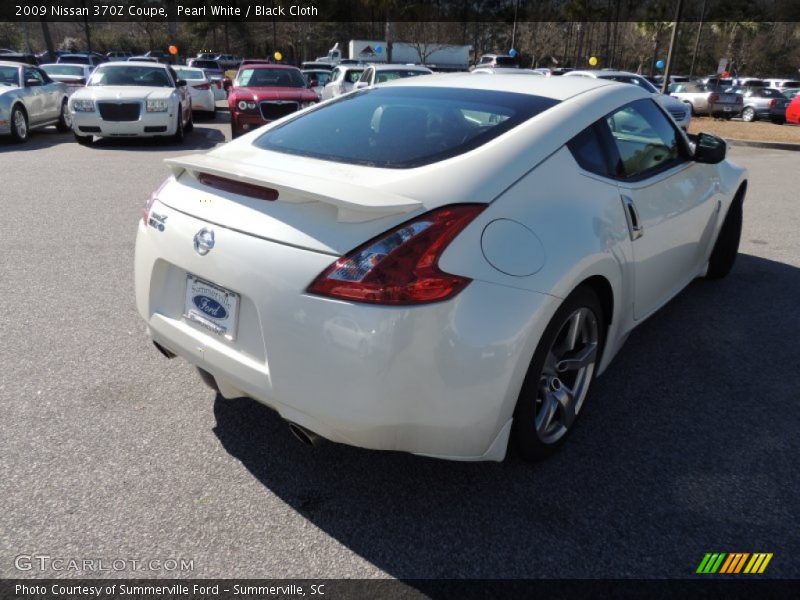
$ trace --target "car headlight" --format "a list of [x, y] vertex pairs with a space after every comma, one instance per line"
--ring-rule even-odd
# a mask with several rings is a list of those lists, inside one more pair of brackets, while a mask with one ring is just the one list
[[77, 112], [94, 112], [95, 108], [94, 101], [89, 99], [73, 99], [72, 105], [72, 109]]
[[240, 100], [237, 105], [239, 109], [240, 110], [244, 111], [245, 110], [255, 110], [256, 108], [256, 103], [252, 101], [248, 101]]
[[148, 99], [146, 102], [146, 112], [164, 112], [168, 110], [169, 103], [167, 99]]
[[311, 101], [307, 102], [301, 102], [300, 105], [300, 109], [304, 109], [315, 105], [317, 103], [314, 101]]

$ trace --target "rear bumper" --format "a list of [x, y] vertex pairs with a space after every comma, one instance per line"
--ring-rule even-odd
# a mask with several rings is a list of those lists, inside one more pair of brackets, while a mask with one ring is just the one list
[[[458, 460], [503, 460], [514, 406], [536, 342], [557, 306], [556, 298], [475, 280], [452, 301], [410, 308], [383, 307], [349, 303], [309, 295], [303, 292], [312, 279], [334, 260], [334, 256], [298, 249], [215, 226], [216, 246], [205, 257], [194, 253], [192, 236], [208, 224], [157, 203], [153, 210], [168, 217], [165, 232], [139, 224], [136, 247], [135, 274], [137, 307], [155, 342], [213, 375], [224, 397], [249, 396], [275, 409], [281, 416], [335, 442], [374, 449], [395, 450]], [[241, 294], [236, 340], [228, 341], [183, 317], [187, 272]]]

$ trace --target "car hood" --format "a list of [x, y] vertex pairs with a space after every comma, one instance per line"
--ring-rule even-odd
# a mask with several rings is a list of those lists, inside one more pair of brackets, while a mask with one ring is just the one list
[[304, 88], [268, 87], [238, 87], [231, 90], [232, 97], [237, 100], [241, 99], [259, 101], [281, 100], [298, 101], [312, 101], [316, 100], [316, 93], [312, 90]]
[[100, 100], [132, 100], [155, 99], [165, 99], [169, 98], [174, 90], [172, 88], [160, 87], [130, 86], [90, 86], [77, 91], [73, 97]]
[[0, 86], [0, 97], [1, 97], [8, 94], [19, 91], [21, 88], [18, 86], [7, 86], [3, 85], [5, 86]]

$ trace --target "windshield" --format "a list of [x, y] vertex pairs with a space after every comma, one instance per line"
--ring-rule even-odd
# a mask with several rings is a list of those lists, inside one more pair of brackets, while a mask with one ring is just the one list
[[88, 86], [136, 86], [159, 87], [174, 87], [164, 67], [134, 66], [101, 66], [94, 71], [89, 81]]
[[52, 76], [83, 76], [83, 67], [74, 65], [63, 65], [59, 64], [57, 65], [46, 65], [42, 67], [45, 72]]
[[206, 79], [204, 71], [200, 69], [188, 69], [176, 68], [175, 71], [179, 78], [186, 80], [204, 80]]
[[604, 79], [608, 79], [619, 82], [637, 85], [641, 87], [650, 93], [657, 93], [658, 91], [652, 84], [642, 77], [638, 77], [633, 75], [630, 76], [618, 75], [612, 76], [603, 76]]
[[517, 62], [515, 58], [508, 56], [498, 56], [495, 60], [495, 64], [499, 66], [512, 66], [510, 67], [516, 66]]
[[11, 86], [19, 86], [18, 75], [18, 70], [16, 67], [8, 66], [0, 66], [0, 85]]
[[308, 72], [304, 72], [306, 79], [310, 82], [312, 79], [317, 81], [317, 86], [324, 86], [329, 82], [331, 75], [331, 71], [310, 71]]
[[307, 85], [304, 78], [299, 70], [291, 69], [257, 68], [243, 68], [238, 73], [236, 82], [236, 86], [243, 87], [280, 87], [303, 88]]
[[558, 103], [552, 99], [531, 95], [488, 90], [454, 89], [431, 87], [391, 87], [371, 88], [347, 95], [296, 117], [268, 131], [257, 139], [254, 145], [263, 149], [339, 162], [377, 167], [406, 168], [421, 166], [456, 156], [480, 146]]

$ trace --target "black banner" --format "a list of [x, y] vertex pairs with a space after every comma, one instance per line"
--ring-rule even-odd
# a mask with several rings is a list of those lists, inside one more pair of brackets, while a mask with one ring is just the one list
[[[464, 0], [386, 0], [379, 2], [368, 0], [3, 0], [0, 4], [0, 21], [19, 22], [42, 20], [50, 22], [86, 21], [91, 22], [157, 21], [166, 22], [201, 22], [219, 20], [246, 22], [265, 21], [284, 21], [361, 22], [374, 21], [417, 22], [476, 22], [534, 22], [559, 21], [592, 22], [624, 21], [649, 22], [674, 20], [677, 0], [643, 0], [636, 2], [621, 0], [486, 0], [479, 2]], [[800, 22], [800, 3], [795, 0], [683, 0], [681, 19], [685, 21], [728, 22]]]
[[761, 600], [795, 598], [800, 585], [800, 580], [761, 580], [713, 577], [688, 580], [403, 580], [309, 580], [220, 580], [118, 579], [0, 580], [0, 597], [4, 600], [123, 600], [127, 599], [144, 600], [264, 600], [305, 598], [322, 600], [413, 599], [422, 598], [465, 599], [560, 598], [573, 600], [583, 598], [646, 599], [669, 598], [717, 598], [729, 600], [757, 598]]

